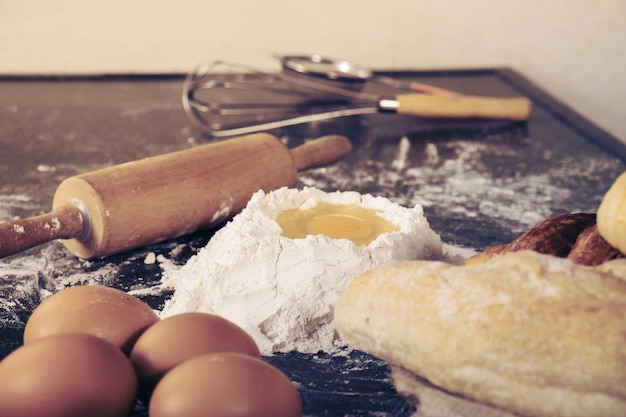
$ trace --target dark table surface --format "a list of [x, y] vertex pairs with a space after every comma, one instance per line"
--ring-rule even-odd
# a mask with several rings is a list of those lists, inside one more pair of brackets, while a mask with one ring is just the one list
[[[351, 190], [385, 196], [405, 206], [422, 204], [432, 227], [447, 244], [477, 250], [509, 241], [535, 223], [553, 214], [581, 211], [595, 212], [606, 190], [626, 167], [626, 146], [517, 73], [507, 69], [395, 72], [386, 74], [401, 80], [418, 81], [466, 93], [496, 96], [524, 95], [532, 99], [534, 108], [528, 123], [493, 121], [435, 121], [390, 115], [358, 116], [296, 126], [272, 131], [291, 147], [323, 134], [346, 134], [355, 145], [352, 154], [334, 166], [300, 172], [297, 186], [311, 185], [328, 191]], [[55, 77], [0, 77], [0, 221], [43, 214], [50, 209], [54, 190], [63, 179], [87, 171], [216, 141], [194, 129], [181, 107], [182, 75], [151, 76]], [[101, 260], [80, 260], [69, 254], [59, 242], [51, 242], [0, 261], [0, 359], [19, 346], [26, 320], [43, 297], [68, 286], [96, 283], [130, 291], [158, 310], [172, 293], [158, 287], [163, 270], [162, 262], [145, 263], [150, 253], [173, 265], [181, 265], [207, 243], [214, 231], [210, 230]], [[283, 353], [266, 358], [296, 382], [303, 400], [305, 416], [353, 415], [410, 415], [415, 409], [394, 390], [386, 363], [361, 352], [354, 351], [340, 355]], [[133, 416], [147, 416], [146, 410], [138, 403]]]

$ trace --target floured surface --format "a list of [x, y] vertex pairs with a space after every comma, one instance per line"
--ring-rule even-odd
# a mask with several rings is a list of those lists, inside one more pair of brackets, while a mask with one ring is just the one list
[[[443, 248], [439, 237], [430, 228], [420, 206], [409, 208], [402, 207], [383, 198], [351, 192], [326, 193], [316, 188], [292, 189], [283, 188], [269, 193], [257, 192], [243, 211], [216, 233], [207, 246], [179, 270], [164, 275], [164, 285], [175, 289], [172, 298], [166, 303], [161, 315], [165, 317], [189, 311], [200, 311], [216, 313], [236, 323], [254, 337], [263, 354], [294, 351], [309, 353], [334, 352], [338, 341], [334, 332], [333, 313], [334, 304], [352, 278], [374, 266], [396, 261], [422, 259], [443, 260]], [[360, 246], [347, 239], [334, 239], [321, 235], [309, 235], [305, 238], [291, 239], [281, 235], [282, 230], [276, 220], [280, 212], [295, 208], [308, 209], [321, 202], [353, 205], [374, 210], [383, 218], [397, 226], [399, 230], [382, 234], [366, 246]]]
[[[581, 128], [575, 115], [562, 114], [548, 96], [535, 101], [528, 124], [499, 123], [487, 121], [433, 121], [386, 115], [344, 118], [274, 131], [290, 147], [326, 134], [344, 134], [353, 141], [353, 151], [346, 159], [331, 167], [308, 170], [298, 174], [298, 187], [311, 186], [327, 191], [353, 191], [381, 196], [408, 208], [420, 203], [431, 226], [456, 253], [458, 247], [478, 250], [508, 241], [548, 215], [578, 211], [594, 211], [614, 178], [626, 169], [626, 165], [609, 150], [596, 144], [601, 135]], [[54, 190], [63, 179], [83, 172], [194, 146], [212, 140], [195, 132], [179, 106], [183, 79], [173, 77], [141, 79], [119, 77], [94, 81], [53, 79], [0, 82], [0, 221], [41, 214], [49, 210]], [[53, 242], [0, 261], [1, 292], [0, 297], [0, 352], [3, 356], [20, 345], [24, 321], [42, 297], [65, 286], [81, 283], [102, 283], [129, 291], [160, 311], [173, 292], [160, 283], [164, 272], [180, 269], [209, 242], [213, 230], [101, 260], [79, 261], [66, 252], [60, 243]], [[356, 350], [334, 354], [277, 353], [269, 359], [296, 381], [303, 399], [305, 416], [383, 415], [408, 416], [415, 412], [394, 389], [386, 363]], [[526, 86], [510, 84], [505, 77], [491, 71], [408, 73], [400, 77], [471, 94], [502, 96], [524, 94]], [[132, 417], [146, 417], [148, 411], [138, 406]]]
[[538, 156], [538, 164], [546, 166], [541, 170], [529, 170], [527, 163], [522, 161], [503, 166], [496, 165], [496, 161], [505, 161], [519, 151], [518, 146], [531, 147], [538, 145], [521, 130], [512, 129], [501, 133], [506, 139], [493, 139], [489, 134], [481, 141], [457, 139], [453, 135], [448, 139], [430, 139], [424, 142], [409, 135], [388, 143], [376, 142], [358, 150], [359, 156], [354, 164], [339, 164], [313, 172], [300, 180], [305, 184], [326, 189], [349, 189], [353, 187], [362, 192], [370, 192], [387, 197], [404, 206], [422, 205], [434, 229], [438, 231], [446, 242], [480, 249], [509, 241], [533, 225], [557, 212], [595, 212], [607, 185], [596, 188], [598, 180], [594, 170], [606, 170], [616, 177], [621, 173], [610, 161], [601, 157], [591, 165], [581, 160], [566, 158], [554, 165], [550, 163], [557, 155], [546, 153]]

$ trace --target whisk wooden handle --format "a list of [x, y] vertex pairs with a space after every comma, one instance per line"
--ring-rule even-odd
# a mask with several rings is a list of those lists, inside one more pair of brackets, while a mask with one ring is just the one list
[[522, 121], [528, 119], [531, 111], [531, 101], [525, 97], [507, 97], [499, 98], [463, 95], [400, 94], [396, 98], [398, 103], [397, 114], [437, 118], [486, 118]]

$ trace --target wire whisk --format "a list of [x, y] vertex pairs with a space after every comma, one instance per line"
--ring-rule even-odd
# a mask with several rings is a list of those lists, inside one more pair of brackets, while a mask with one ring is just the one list
[[184, 83], [182, 97], [183, 107], [188, 117], [195, 127], [212, 136], [219, 137], [238, 135], [342, 117], [384, 112], [432, 118], [489, 118], [515, 120], [524, 120], [529, 117], [531, 105], [526, 97], [509, 97], [499, 98], [472, 96], [454, 93], [447, 90], [432, 90], [427, 93], [403, 92], [392, 98], [387, 98], [359, 89], [351, 89], [339, 83], [335, 84], [325, 82], [314, 76], [277, 72], [264, 72], [245, 65], [220, 60], [209, 64], [202, 65], [188, 75]]

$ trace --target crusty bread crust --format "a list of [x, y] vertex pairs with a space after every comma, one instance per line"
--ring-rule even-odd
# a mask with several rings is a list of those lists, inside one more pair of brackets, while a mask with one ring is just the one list
[[465, 260], [465, 265], [478, 265], [487, 261], [494, 256], [505, 253], [523, 250], [532, 250], [544, 254], [560, 257], [567, 257], [575, 263], [583, 265], [595, 266], [610, 260], [625, 257], [622, 253], [608, 242], [598, 231], [595, 213], [570, 213], [552, 216], [537, 224], [523, 233], [510, 243], [488, 248], [481, 252], [477, 253]]
[[572, 249], [566, 257], [577, 264], [591, 266], [597, 266], [608, 261], [615, 259], [620, 259], [624, 257], [622, 253], [607, 242], [599, 233], [596, 222], [586, 228], [578, 237]]
[[626, 261], [611, 261], [610, 265], [596, 268], [578, 265], [569, 260], [525, 250], [496, 256], [484, 264], [475, 266], [455, 266], [441, 262], [419, 261], [390, 264], [372, 269], [353, 280], [335, 307], [335, 325], [340, 336], [354, 347], [368, 352], [425, 378], [435, 385], [450, 391], [527, 416], [626, 416]]

